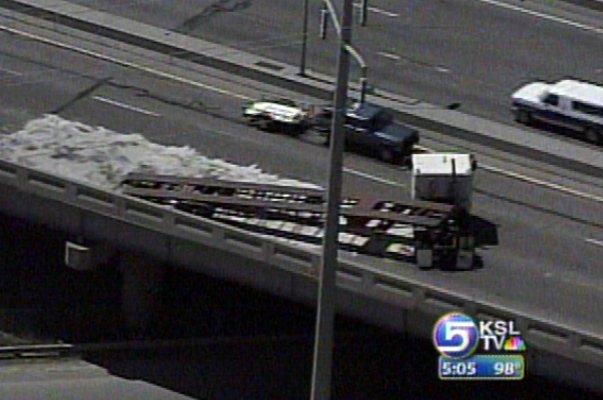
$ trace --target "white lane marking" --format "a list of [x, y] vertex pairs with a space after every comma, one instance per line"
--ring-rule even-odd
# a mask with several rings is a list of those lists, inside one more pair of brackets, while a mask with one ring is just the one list
[[[479, 168], [488, 171], [520, 180], [539, 186], [545, 187], [553, 190], [600, 203], [603, 203], [603, 197], [588, 193], [550, 182], [545, 181], [508, 170], [485, 164], [479, 164]], [[415, 146], [415, 148], [428, 152], [434, 152], [433, 149], [423, 146]]]
[[141, 108], [124, 103], [114, 100], [103, 97], [97, 96], [93, 96], [93, 99], [108, 104], [125, 109], [147, 115], [156, 117], [160, 117], [161, 115], [152, 111]]
[[573, 21], [563, 18], [550, 15], [540, 12], [527, 9], [517, 6], [509, 4], [504, 3], [496, 0], [477, 0], [479, 1], [488, 4], [511, 10], [530, 15], [555, 22], [563, 24], [584, 30], [594, 32], [599, 34], [603, 33], [603, 28], [599, 28]]
[[0, 72], [3, 72], [12, 75], [18, 76], [22, 76], [23, 74], [23, 73], [10, 69], [3, 67], [0, 66]]
[[380, 14], [390, 17], [399, 17], [399, 14], [378, 8], [369, 6], [367, 9], [370, 11]]
[[401, 59], [401, 57], [395, 54], [391, 53], [383, 52], [380, 51], [376, 53], [381, 56], [392, 60], [396, 60], [396, 61]]
[[345, 167], [344, 166], [343, 171], [348, 173], [351, 174], [359, 176], [382, 183], [394, 186], [404, 187], [407, 186], [401, 183], [382, 178], [359, 171], [349, 168]]
[[[386, 16], [391, 17], [399, 17], [399, 14], [385, 10], [376, 7], [370, 6], [368, 6], [367, 9], [369, 11]], [[360, 8], [361, 7], [361, 3], [353, 3], [354, 7]]]
[[[213, 128], [212, 127], [211, 132], [230, 137], [234, 138], [238, 141], [245, 141], [251, 143], [257, 144], [259, 141], [253, 137], [249, 137], [244, 135], [232, 133], [232, 132], [222, 130]], [[201, 126], [197, 125], [200, 130], [207, 130], [203, 127], [199, 127]]]
[[603, 247], [603, 241], [591, 238], [586, 238], [585, 241], [589, 243], [594, 244], [594, 245]]
[[[412, 63], [417, 64], [421, 66], [427, 66], [432, 68], [438, 72], [443, 73], [451, 73], [450, 69], [442, 65], [430, 65], [423, 62], [407, 59], [404, 60], [405, 63]], [[382, 51], [378, 51], [376, 54], [385, 58], [395, 61], [399, 61], [403, 58], [396, 54]]]
[[231, 91], [177, 76], [161, 71], [152, 68], [139, 65], [133, 62], [126, 61], [99, 53], [81, 48], [76, 46], [45, 38], [40, 36], [2, 25], [0, 25], [0, 30], [18, 35], [47, 44], [72, 51], [89, 56], [123, 66], [145, 72], [192, 86], [205, 89], [244, 100], [253, 100], [251, 97], [236, 93]]
[[497, 173], [533, 184], [582, 198], [600, 203], [603, 203], [603, 197], [581, 191], [557, 184], [524, 175], [511, 171], [492, 166], [481, 164], [480, 168], [487, 170], [491, 172]]
[[583, 287], [589, 289], [593, 289], [599, 291], [601, 290], [601, 283], [598, 282], [592, 283], [592, 281], [588, 281], [584, 282], [584, 280], [579, 277], [569, 277], [560, 276], [559, 274], [551, 272], [545, 272], [544, 277], [548, 279], [554, 280], [561, 283], [568, 283], [574, 285]]
[[[205, 84], [139, 65], [135, 63], [125, 61], [81, 48], [56, 41], [45, 38], [16, 29], [0, 25], [0, 30], [23, 36], [37, 41], [77, 52], [120, 65], [139, 70], [189, 85], [202, 88], [245, 100], [253, 100], [250, 97]], [[515, 178], [570, 194], [598, 202], [603, 203], [603, 198], [559, 185], [543, 181], [513, 172], [482, 164], [482, 169], [489, 169], [493, 172], [495, 172]], [[384, 183], [390, 184], [401, 185], [399, 183], [376, 177], [370, 175], [366, 178], [377, 180]], [[431, 151], [431, 149], [424, 147], [416, 147]], [[478, 0], [486, 2], [491, 0]]]

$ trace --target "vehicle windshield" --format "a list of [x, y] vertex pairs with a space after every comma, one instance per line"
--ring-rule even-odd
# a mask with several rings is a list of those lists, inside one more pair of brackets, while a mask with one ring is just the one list
[[393, 119], [392, 115], [385, 111], [380, 111], [380, 112], [376, 114], [373, 120], [373, 128], [376, 129], [380, 129], [392, 123]]
[[285, 106], [293, 107], [297, 107], [297, 105], [295, 101], [287, 98], [268, 98], [263, 101], [279, 104]]

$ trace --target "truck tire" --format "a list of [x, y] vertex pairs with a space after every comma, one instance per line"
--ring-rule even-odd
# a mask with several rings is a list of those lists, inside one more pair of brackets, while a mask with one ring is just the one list
[[588, 141], [594, 144], [601, 144], [603, 141], [603, 135], [597, 130], [594, 128], [590, 127], [585, 130], [585, 136]]
[[288, 126], [287, 129], [286, 128], [288, 134], [295, 137], [300, 136], [305, 130], [304, 126], [301, 124], [298, 125]]
[[521, 109], [517, 111], [515, 120], [520, 123], [525, 125], [529, 125], [532, 121], [532, 116], [530, 112], [526, 110], [521, 110]]
[[264, 131], [268, 131], [271, 125], [270, 121], [268, 118], [262, 117], [258, 119], [257, 125], [259, 129]]
[[248, 116], [244, 116], [244, 120], [246, 125], [249, 126], [253, 126], [255, 122], [253, 117]]
[[395, 156], [394, 152], [390, 149], [386, 147], [384, 147], [379, 150], [379, 158], [384, 162], [389, 163], [393, 163], [395, 160]]

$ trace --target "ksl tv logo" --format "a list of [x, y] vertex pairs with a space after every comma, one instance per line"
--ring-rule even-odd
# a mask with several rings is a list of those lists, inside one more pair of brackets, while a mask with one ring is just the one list
[[451, 312], [441, 317], [435, 324], [433, 330], [433, 342], [436, 349], [444, 356], [452, 358], [464, 358], [470, 356], [478, 349], [481, 340], [483, 352], [512, 352], [525, 351], [526, 347], [520, 333], [516, 328], [513, 320], [477, 321], [462, 312]]

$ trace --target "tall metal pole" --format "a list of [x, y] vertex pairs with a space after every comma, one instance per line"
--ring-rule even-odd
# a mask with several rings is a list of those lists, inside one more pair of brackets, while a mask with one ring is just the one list
[[302, 40], [302, 45], [300, 66], [299, 75], [304, 77], [306, 74], [305, 70], [306, 68], [306, 54], [307, 48], [308, 26], [308, 18], [309, 4], [309, 0], [304, 0], [304, 4], [303, 9], [304, 7], [303, 17]]
[[337, 73], [337, 79], [334, 103], [334, 117], [332, 123], [329, 175], [327, 193], [327, 207], [318, 295], [318, 300], [312, 376], [311, 400], [330, 400], [332, 367], [335, 306], [335, 283], [339, 226], [339, 211], [342, 182], [342, 172], [344, 137], [343, 123], [345, 118], [349, 69], [349, 54], [346, 47], [351, 41], [351, 30], [353, 19], [353, 0], [344, 0], [341, 24]]
[[361, 0], [359, 17], [361, 26], [366, 26], [367, 22], [368, 12], [368, 0]]

